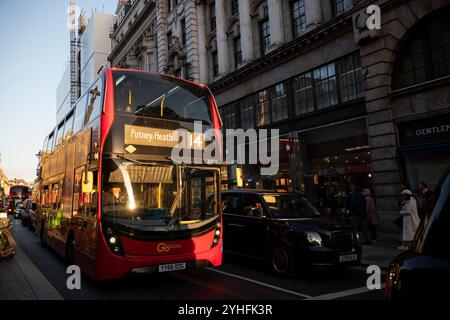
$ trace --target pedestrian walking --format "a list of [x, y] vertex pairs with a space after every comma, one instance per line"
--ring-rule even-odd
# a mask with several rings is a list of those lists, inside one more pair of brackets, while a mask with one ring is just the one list
[[433, 193], [430, 189], [429, 191], [427, 184], [425, 182], [421, 182], [419, 186], [416, 191], [417, 199], [416, 198], [417, 204], [419, 217], [422, 221], [426, 213], [426, 211], [430, 204]]
[[347, 209], [352, 218], [353, 229], [357, 232], [361, 232], [364, 237], [365, 241], [363, 244], [370, 245], [371, 243], [371, 239], [370, 234], [368, 228], [368, 218], [365, 199], [364, 198], [361, 191], [360, 192], [356, 186], [352, 185], [348, 196]]
[[371, 235], [371, 240], [375, 242], [378, 238], [377, 233], [377, 226], [379, 222], [379, 218], [378, 213], [376, 206], [375, 201], [370, 190], [366, 188], [362, 191], [365, 200], [367, 213], [368, 227], [368, 229]]
[[408, 189], [404, 189], [401, 193], [402, 199], [402, 204], [400, 212], [401, 216], [403, 217], [402, 244], [398, 249], [401, 250], [408, 250], [410, 247], [413, 240], [420, 221], [417, 208], [417, 203], [413, 196], [412, 191]]

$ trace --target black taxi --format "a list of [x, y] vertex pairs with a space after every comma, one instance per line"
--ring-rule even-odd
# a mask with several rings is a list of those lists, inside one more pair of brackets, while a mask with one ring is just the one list
[[222, 192], [221, 200], [224, 229], [224, 252], [245, 256], [262, 260], [267, 263], [275, 274], [282, 276], [291, 275], [304, 268], [315, 269], [345, 268], [359, 264], [362, 252], [358, 236], [350, 226], [338, 225], [322, 218], [319, 213], [303, 194], [295, 193], [284, 193], [256, 190], [231, 190]]

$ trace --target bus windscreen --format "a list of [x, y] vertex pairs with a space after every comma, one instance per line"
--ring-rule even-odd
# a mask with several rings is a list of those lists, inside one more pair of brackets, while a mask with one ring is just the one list
[[183, 167], [178, 169], [176, 165], [163, 164], [145, 165], [127, 161], [110, 159], [104, 161], [104, 174], [102, 198], [102, 210], [103, 218], [110, 222], [137, 229], [151, 231], [174, 231], [178, 229], [195, 229], [209, 222], [218, 216], [218, 211], [214, 203], [207, 205], [206, 200], [210, 194], [217, 194], [217, 173], [208, 169]]
[[156, 74], [127, 71], [114, 71], [113, 75], [115, 92], [114, 96], [116, 113], [123, 114], [180, 121], [201, 121], [205, 125], [212, 125], [210, 100], [209, 99], [208, 91], [200, 86], [180, 79], [170, 77], [166, 77]]

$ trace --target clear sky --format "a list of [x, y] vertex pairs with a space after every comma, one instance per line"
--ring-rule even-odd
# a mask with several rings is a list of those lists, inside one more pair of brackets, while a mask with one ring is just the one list
[[[28, 181], [34, 181], [37, 164], [36, 154], [41, 148], [45, 137], [56, 124], [56, 89], [69, 58], [69, 30], [67, 26], [69, 0], [18, 0], [12, 1], [0, 0], [0, 144], [1, 164], [8, 178], [22, 178]], [[88, 19], [92, 10], [113, 15], [117, 4], [118, 0], [77, 0], [76, 4], [85, 11]]]

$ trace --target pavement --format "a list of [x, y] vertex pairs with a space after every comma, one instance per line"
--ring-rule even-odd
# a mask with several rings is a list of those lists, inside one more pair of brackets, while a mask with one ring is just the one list
[[361, 260], [361, 264], [365, 266], [373, 265], [377, 265], [383, 269], [388, 269], [391, 261], [391, 260], [402, 252], [396, 248], [401, 245], [400, 238], [400, 233], [391, 233], [381, 234], [379, 233], [377, 241], [372, 241], [372, 245], [363, 245], [363, 256]]
[[379, 211], [380, 222], [378, 226], [377, 225], [378, 240], [372, 243], [372, 245], [363, 245], [363, 252], [362, 265], [376, 265], [388, 270], [391, 260], [402, 252], [397, 249], [401, 244], [401, 230], [394, 224], [394, 220], [400, 215], [397, 211]]
[[15, 256], [11, 258], [0, 261], [0, 300], [62, 300], [63, 298], [42, 273], [38, 269], [22, 250], [19, 245], [15, 244]]

